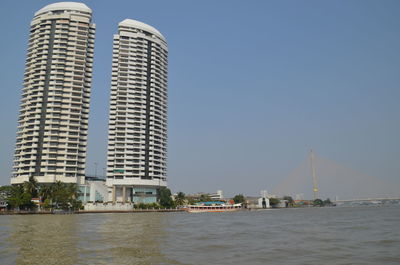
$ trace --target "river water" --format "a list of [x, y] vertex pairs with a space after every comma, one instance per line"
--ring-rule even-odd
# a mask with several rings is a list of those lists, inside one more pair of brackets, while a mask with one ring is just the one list
[[307, 265], [336, 264], [350, 265], [365, 264], [400, 264], [400, 205], [373, 207], [343, 207], [287, 209], [225, 213], [202, 213], [198, 214], [178, 213], [144, 213], [60, 215], [0, 216], [0, 264], [193, 264], [243, 264], [247, 265], [268, 264], [303, 264]]

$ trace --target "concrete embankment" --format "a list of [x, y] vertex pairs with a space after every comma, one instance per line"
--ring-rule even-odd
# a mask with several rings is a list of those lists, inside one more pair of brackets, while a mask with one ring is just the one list
[[75, 212], [76, 214], [95, 213], [140, 213], [159, 212], [184, 212], [184, 210], [182, 209], [139, 209], [135, 210], [114, 210], [116, 211], [108, 210], [89, 211], [81, 211]]
[[54, 214], [50, 211], [0, 211], [0, 215], [24, 215], [41, 214]]

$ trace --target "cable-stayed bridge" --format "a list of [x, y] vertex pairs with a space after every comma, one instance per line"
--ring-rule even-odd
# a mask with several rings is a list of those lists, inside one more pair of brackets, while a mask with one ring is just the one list
[[400, 181], [395, 181], [380, 177], [371, 176], [345, 166], [334, 161], [320, 156], [311, 151], [309, 157], [303, 161], [285, 178], [272, 190], [273, 194], [280, 195], [289, 195], [295, 198], [301, 199], [324, 198], [329, 198], [334, 201], [364, 201], [387, 200], [400, 200]]

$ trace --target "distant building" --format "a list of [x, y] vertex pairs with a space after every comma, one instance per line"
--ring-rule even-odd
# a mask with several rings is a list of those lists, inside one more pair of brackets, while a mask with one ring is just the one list
[[59, 181], [70, 183], [79, 183], [84, 180], [88, 123], [95, 31], [95, 26], [92, 22], [92, 10], [82, 3], [68, 2], [61, 2], [48, 5], [36, 12], [30, 26], [30, 32], [19, 116], [11, 184], [19, 184], [29, 180], [29, 176], [34, 176], [39, 183], [52, 183]]
[[98, 178], [94, 177], [86, 177], [85, 179], [85, 183], [78, 186], [79, 190], [79, 195], [78, 200], [82, 201], [83, 205], [89, 202], [107, 202], [108, 198], [108, 186], [107, 188], [105, 179]]
[[246, 199], [246, 203], [248, 208], [254, 209], [271, 208], [270, 204], [269, 199], [268, 197], [255, 197], [247, 196]]
[[209, 197], [212, 200], [222, 200], [224, 199], [223, 195], [223, 191], [218, 189], [216, 193], [210, 193], [200, 192], [192, 194], [187, 194], [186, 197], [189, 198], [196, 200], [198, 200], [205, 197]]
[[[0, 211], [4, 211], [6, 210], [8, 205], [7, 201], [10, 195], [9, 193], [3, 190], [1, 191], [0, 192]], [[0, 188], [2, 187], [1, 185]]]
[[208, 195], [210, 196], [212, 200], [220, 200], [224, 198], [223, 195], [223, 191], [221, 190], [217, 190], [217, 192], [216, 193], [212, 193]]
[[168, 50], [166, 41], [162, 34], [155, 28], [141, 22], [129, 19], [119, 22], [118, 32], [114, 37], [111, 92], [108, 141], [107, 166], [107, 179], [106, 183], [109, 188], [109, 201], [118, 202], [138, 202], [149, 203], [156, 202], [158, 188], [167, 186], [167, 71], [167, 60]]
[[0, 200], [0, 211], [5, 211], [7, 208], [8, 204], [5, 200], [1, 199]]
[[266, 197], [260, 197], [259, 199], [258, 197], [258, 202], [257, 207], [260, 208], [268, 208], [272, 207], [270, 205], [269, 199]]
[[289, 205], [289, 201], [287, 200], [280, 200], [280, 202], [272, 207], [276, 208], [287, 208]]

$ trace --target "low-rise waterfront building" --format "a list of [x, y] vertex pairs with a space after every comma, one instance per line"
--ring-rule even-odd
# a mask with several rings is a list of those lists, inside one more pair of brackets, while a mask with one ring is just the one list
[[211, 200], [217, 201], [218, 200], [224, 200], [223, 193], [223, 191], [222, 190], [218, 190], [214, 193], [198, 192], [199, 193], [190, 194], [186, 195], [186, 197], [194, 200], [200, 200], [206, 198], [210, 199]]
[[222, 190], [218, 190], [216, 191], [218, 192], [209, 194], [210, 198], [213, 200], [219, 200], [223, 199], [223, 192]]
[[78, 186], [79, 190], [79, 195], [78, 200], [79, 200], [84, 204], [88, 203], [89, 202], [107, 202], [108, 198], [108, 186], [107, 188], [105, 179], [93, 177], [85, 177], [85, 183]]
[[257, 197], [247, 196], [246, 199], [246, 203], [248, 208], [253, 209], [260, 209], [271, 208], [270, 202], [268, 197]]

